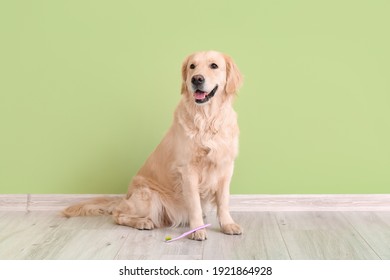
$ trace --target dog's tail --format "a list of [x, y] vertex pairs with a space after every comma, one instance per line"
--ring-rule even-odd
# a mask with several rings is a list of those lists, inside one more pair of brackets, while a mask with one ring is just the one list
[[117, 196], [119, 197], [99, 197], [90, 199], [70, 206], [63, 210], [62, 213], [65, 217], [86, 216], [92, 216], [109, 215], [113, 214], [111, 213], [124, 197]]

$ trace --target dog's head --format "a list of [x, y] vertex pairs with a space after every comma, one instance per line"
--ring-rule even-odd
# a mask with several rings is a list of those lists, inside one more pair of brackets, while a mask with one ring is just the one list
[[235, 94], [242, 83], [242, 77], [237, 67], [231, 58], [228, 56], [215, 51], [206, 51], [192, 54], [185, 59], [182, 66], [182, 84], [181, 93], [191, 96], [196, 104], [206, 104], [215, 99], [225, 100], [227, 97]]

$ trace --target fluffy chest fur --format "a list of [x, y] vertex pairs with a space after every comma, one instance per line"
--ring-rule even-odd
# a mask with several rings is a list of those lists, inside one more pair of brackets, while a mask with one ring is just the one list
[[231, 106], [227, 106], [212, 111], [216, 114], [207, 114], [208, 112], [198, 107], [193, 110], [183, 107], [176, 111], [175, 116], [176, 131], [180, 142], [181, 149], [176, 151], [178, 161], [177, 170], [181, 175], [178, 177], [184, 179], [189, 174], [196, 174], [196, 179], [199, 193], [202, 199], [213, 196], [224, 177], [229, 175], [238, 152], [238, 139], [239, 133], [236, 114]]
[[198, 109], [192, 110], [189, 109], [177, 111], [175, 115], [176, 122], [182, 135], [181, 141], [185, 143], [184, 147], [187, 151], [182, 155], [186, 155], [187, 163], [195, 166], [204, 164], [219, 165], [227, 161], [228, 162], [234, 161], [238, 152], [238, 140], [239, 132], [237, 124], [237, 116], [231, 106], [226, 106], [218, 110], [213, 114], [208, 115], [206, 111]]

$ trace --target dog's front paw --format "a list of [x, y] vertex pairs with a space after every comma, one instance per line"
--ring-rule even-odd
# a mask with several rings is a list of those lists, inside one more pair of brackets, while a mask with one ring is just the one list
[[237, 224], [233, 223], [231, 224], [227, 224], [222, 226], [221, 229], [223, 233], [230, 235], [241, 235], [243, 231], [241, 227]]
[[207, 239], [207, 234], [205, 229], [201, 229], [189, 235], [189, 238], [193, 240], [202, 241]]

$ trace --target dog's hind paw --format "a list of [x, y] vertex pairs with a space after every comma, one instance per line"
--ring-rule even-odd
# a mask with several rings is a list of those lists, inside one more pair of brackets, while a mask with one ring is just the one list
[[139, 219], [135, 224], [135, 228], [139, 229], [140, 230], [152, 230], [154, 227], [154, 225], [152, 221], [148, 219]]

